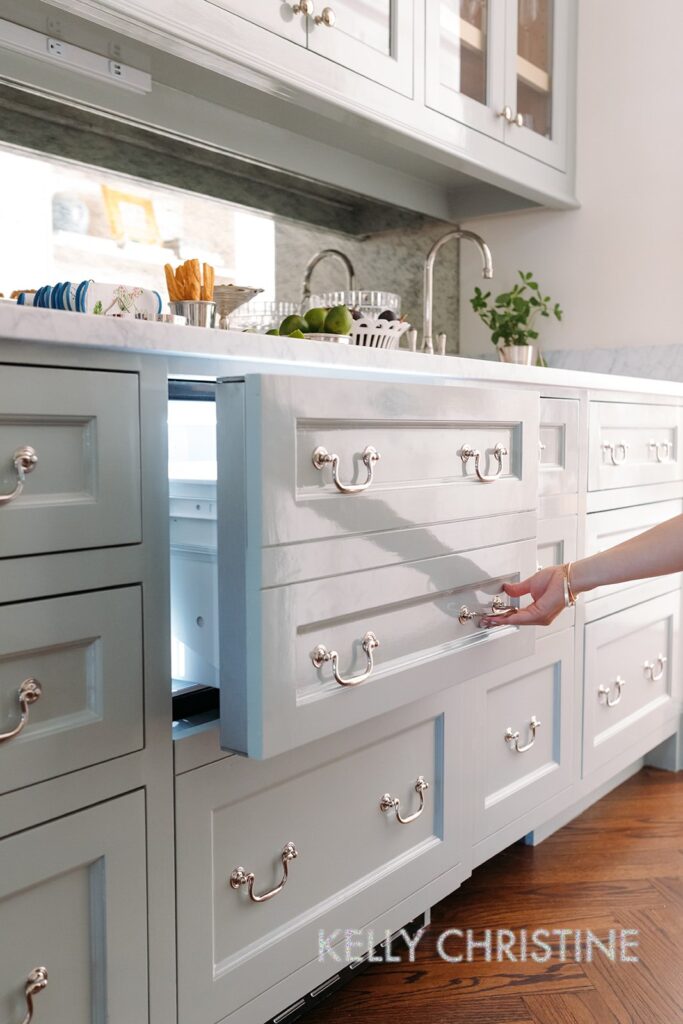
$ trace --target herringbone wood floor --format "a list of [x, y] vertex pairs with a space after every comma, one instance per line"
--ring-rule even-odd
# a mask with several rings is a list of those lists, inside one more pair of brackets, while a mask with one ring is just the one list
[[[474, 872], [461, 889], [434, 907], [431, 929], [419, 944], [415, 962], [372, 966], [306, 1018], [307, 1024], [384, 1024], [413, 1021], [428, 1024], [683, 1024], [683, 777], [646, 768], [537, 848], [514, 846]], [[446, 929], [590, 929], [601, 937], [612, 928], [639, 930], [638, 963], [612, 963], [597, 953], [592, 963], [561, 963], [555, 955], [548, 963], [487, 963], [481, 958], [462, 964], [447, 963], [436, 954], [436, 937]]]

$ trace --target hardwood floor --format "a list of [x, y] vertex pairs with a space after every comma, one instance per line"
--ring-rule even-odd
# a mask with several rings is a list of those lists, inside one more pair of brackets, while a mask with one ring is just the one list
[[[307, 1024], [380, 1024], [409, 1021], [427, 1024], [681, 1024], [683, 1020], [683, 773], [675, 775], [646, 768], [537, 848], [515, 845], [475, 871], [471, 879], [434, 908], [431, 926], [418, 945], [414, 961], [371, 966], [331, 999], [304, 1018]], [[552, 941], [553, 955], [547, 962], [486, 962], [483, 951], [476, 951], [472, 962], [449, 963], [437, 954], [437, 939], [448, 928], [473, 929], [478, 942], [486, 929], [509, 929], [519, 935], [521, 929], [588, 929], [604, 940], [612, 929], [637, 929], [638, 948], [629, 951], [639, 962], [613, 962], [596, 950], [592, 962], [574, 962], [572, 938], [563, 963], [558, 936]], [[465, 952], [465, 942], [445, 942], [448, 953]]]

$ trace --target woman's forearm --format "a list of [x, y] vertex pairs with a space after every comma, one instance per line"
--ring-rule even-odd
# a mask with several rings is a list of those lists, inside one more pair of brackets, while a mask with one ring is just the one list
[[576, 594], [604, 585], [652, 577], [683, 571], [683, 515], [679, 515], [643, 533], [607, 550], [572, 563], [571, 570], [571, 587]]

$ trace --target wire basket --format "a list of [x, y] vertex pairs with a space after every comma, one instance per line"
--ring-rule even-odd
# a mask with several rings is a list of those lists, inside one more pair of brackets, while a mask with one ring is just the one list
[[371, 317], [364, 317], [363, 319], [355, 320], [351, 332], [351, 344], [361, 347], [367, 347], [387, 349], [395, 349], [399, 347], [400, 338], [410, 327], [409, 323], [397, 320], [392, 321]]

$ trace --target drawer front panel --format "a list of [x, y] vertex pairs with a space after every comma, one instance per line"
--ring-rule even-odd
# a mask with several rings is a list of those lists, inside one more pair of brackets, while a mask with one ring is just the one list
[[674, 700], [679, 699], [678, 652], [680, 625], [680, 593], [676, 592], [642, 603], [587, 625], [585, 629], [584, 728], [583, 766], [585, 775], [604, 764], [674, 713]]
[[0, 792], [7, 792], [139, 749], [143, 744], [142, 612], [140, 587], [127, 588], [0, 606], [0, 732], [4, 737], [18, 728], [22, 721], [21, 683], [36, 678], [42, 689], [39, 698], [24, 709], [28, 720], [19, 733], [0, 742]]
[[446, 688], [462, 680], [526, 655], [533, 649], [533, 632], [509, 626], [489, 631], [479, 628], [480, 617], [501, 594], [502, 583], [516, 581], [534, 571], [535, 541], [531, 540], [262, 591], [256, 614], [263, 628], [261, 652], [248, 648], [245, 677], [231, 676], [235, 651], [227, 636], [221, 632], [222, 746], [256, 757], [269, 757], [353, 725]]
[[476, 692], [476, 721], [480, 738], [475, 756], [478, 763], [478, 797], [475, 815], [475, 841], [480, 841], [565, 788], [571, 781], [571, 748], [573, 713], [573, 633], [566, 631], [559, 636], [539, 641], [536, 654], [522, 662], [515, 670], [496, 673], [472, 684]]
[[0, 373], [0, 495], [12, 495], [19, 481], [13, 454], [23, 447], [30, 446], [38, 456], [34, 469], [26, 474], [22, 492], [11, 500], [0, 505], [0, 557], [61, 551], [140, 542], [141, 536], [139, 411], [137, 375], [130, 374], [27, 367], [3, 366]]
[[48, 985], [34, 996], [34, 1020], [86, 1024], [105, 1020], [113, 1024], [144, 1024], [148, 1020], [144, 796], [139, 792], [17, 834], [0, 842], [0, 931], [5, 938], [0, 965], [0, 1020], [22, 1021], [27, 1010], [24, 986], [31, 971], [41, 966], [47, 968]]
[[[568, 516], [538, 521], [537, 565], [538, 569], [565, 563], [576, 560], [577, 540], [577, 516]], [[559, 632], [574, 625], [575, 617], [575, 607], [565, 608], [546, 631], [553, 633]]]
[[578, 428], [579, 400], [540, 398], [539, 451], [539, 495], [546, 496], [564, 494], [575, 494], [578, 490]]
[[[457, 864], [461, 858], [459, 796], [443, 789], [458, 777], [460, 692], [456, 689], [444, 701], [415, 704], [384, 721], [381, 726], [365, 724], [358, 731], [271, 762], [256, 763], [233, 757], [187, 773], [177, 778], [179, 1019], [210, 1024], [319, 955], [319, 930], [328, 935], [336, 929], [362, 928], [399, 900]], [[282, 853], [287, 843], [294, 843], [298, 856], [289, 862], [287, 882], [267, 902], [255, 903], [249, 896], [248, 883], [229, 883], [235, 868], [254, 874], [253, 894], [260, 897], [278, 885], [283, 876]], [[400, 824], [394, 806], [380, 807], [385, 794], [398, 801], [402, 818], [416, 814], [422, 802], [415, 786], [421, 776], [428, 784], [421, 813], [407, 824]]]
[[[389, 530], [531, 509], [536, 507], [538, 459], [538, 398], [536, 393], [496, 391], [474, 388], [415, 385], [293, 377], [250, 377], [245, 381], [220, 383], [217, 390], [218, 433], [219, 515], [224, 521], [247, 515], [249, 531], [259, 532], [264, 546]], [[357, 493], [341, 492], [334, 480], [344, 488], [367, 485]], [[482, 482], [477, 474], [494, 477], [494, 481]]]
[[681, 447], [681, 431], [683, 423], [683, 409], [675, 406], [609, 402], [592, 402], [590, 408], [589, 453], [589, 491], [664, 483], [683, 479], [683, 451]]
[[[605, 550], [634, 537], [655, 526], [683, 513], [683, 500], [647, 504], [628, 508], [592, 513], [586, 516], [586, 538], [585, 545], [586, 555], [591, 555]], [[585, 594], [585, 599], [589, 601], [643, 584], [642, 579], [598, 588]], [[660, 577], [662, 590], [673, 589], [676, 585], [676, 577]]]

